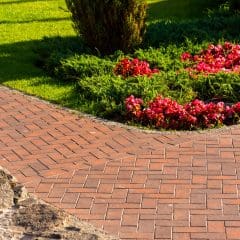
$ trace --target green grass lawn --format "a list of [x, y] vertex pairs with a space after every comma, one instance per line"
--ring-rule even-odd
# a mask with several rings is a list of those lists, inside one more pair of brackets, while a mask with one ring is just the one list
[[[37, 55], [34, 51], [41, 43], [43, 37], [55, 38], [58, 36], [68, 39], [76, 36], [72, 26], [69, 13], [66, 9], [64, 0], [1, 0], [0, 5], [0, 73], [0, 83], [7, 86], [27, 92], [25, 93], [36, 95], [47, 100], [59, 103], [63, 105], [78, 108], [77, 97], [73, 83], [65, 83], [49, 77], [45, 72], [34, 65]], [[158, 19], [163, 18], [174, 18], [172, 17], [186, 18], [195, 16], [199, 17], [206, 8], [206, 4], [209, 0], [149, 0], [149, 8], [148, 23], [153, 22]]]
[[75, 32], [72, 28], [70, 19], [63, 0], [19, 0], [15, 1], [7, 0], [1, 0], [0, 5], [0, 70], [1, 74], [0, 79], [0, 83], [7, 86], [21, 90], [30, 94], [33, 94], [52, 101], [61, 101], [62, 97], [68, 95], [71, 91], [73, 87], [62, 85], [45, 75], [45, 73], [41, 70], [33, 65], [36, 58], [36, 54], [34, 54], [33, 49], [38, 45], [40, 40], [44, 37], [69, 36], [75, 36]]

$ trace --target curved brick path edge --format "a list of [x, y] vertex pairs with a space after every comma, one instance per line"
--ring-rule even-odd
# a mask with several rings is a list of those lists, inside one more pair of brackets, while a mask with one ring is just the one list
[[213, 239], [222, 240], [240, 239], [239, 191], [240, 187], [240, 127], [236, 126], [197, 133], [182, 132], [178, 133], [167, 132], [163, 133], [139, 131], [133, 128], [124, 127], [118, 124], [110, 124], [74, 114], [32, 97], [27, 96], [0, 86], [0, 165], [8, 170], [34, 194], [46, 201], [88, 221], [112, 234], [118, 235], [122, 239], [153, 239], [192, 240]]

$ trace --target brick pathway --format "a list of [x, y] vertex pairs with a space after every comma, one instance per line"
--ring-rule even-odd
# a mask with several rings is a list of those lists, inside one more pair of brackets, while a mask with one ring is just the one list
[[147, 239], [198, 240], [207, 239], [227, 240], [240, 239], [239, 191], [240, 187], [240, 127], [236, 126], [219, 130], [207, 131], [203, 133], [149, 133], [123, 127], [76, 115], [6, 88], [0, 86], [0, 165], [8, 169], [20, 182], [24, 183], [28, 190], [46, 201], [77, 215], [82, 219], [87, 220], [111, 233], [119, 235], [121, 239]]

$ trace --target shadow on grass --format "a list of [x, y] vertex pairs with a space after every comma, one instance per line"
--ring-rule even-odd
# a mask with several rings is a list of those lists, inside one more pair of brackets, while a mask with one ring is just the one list
[[183, 19], [161, 20], [148, 23], [147, 31], [145, 37], [144, 43], [144, 47], [159, 47], [160, 45], [164, 45], [173, 44], [180, 45], [186, 42], [186, 40], [191, 42], [193, 44], [198, 44], [204, 42], [209, 42], [216, 43], [220, 41], [231, 41], [239, 43], [240, 35], [240, 14], [234, 14], [228, 11], [221, 12], [217, 12], [212, 14], [211, 15], [196, 19], [194, 18]]
[[18, 21], [20, 20], [14, 21], [15, 20], [11, 21], [0, 21], [0, 24], [23, 24], [27, 23], [40, 22], [54, 22], [65, 21], [70, 19], [70, 17], [65, 17], [61, 18], [52, 18], [38, 19], [23, 21]]
[[149, 2], [148, 15], [148, 20], [151, 21], [157, 20], [165, 18], [166, 19], [178, 18], [179, 19], [191, 18], [202, 17], [202, 16], [207, 10], [208, 9], [212, 9], [216, 8], [222, 3], [226, 1], [227, 0], [217, 0], [213, 1], [205, 0], [159, 0], [161, 1], [150, 3]]
[[[53, 37], [46, 40], [36, 40], [21, 42], [10, 44], [4, 44], [0, 45], [0, 84], [6, 85], [23, 91], [27, 93], [35, 95], [39, 97], [60, 105], [76, 109], [79, 109], [79, 95], [73, 82], [66, 82], [49, 77], [41, 68], [36, 65], [39, 63], [39, 56], [36, 51], [43, 49], [50, 54], [51, 54], [50, 48], [53, 52], [55, 48], [70, 49], [74, 49], [75, 52], [81, 52], [82, 44], [78, 37], [66, 37], [62, 38], [58, 37]], [[49, 93], [44, 93], [45, 89]], [[43, 56], [46, 53], [42, 52]]]
[[78, 37], [53, 37], [46, 40], [34, 40], [0, 45], [0, 69], [1, 73], [0, 78], [0, 84], [4, 84], [4, 82], [30, 78], [37, 77], [46, 76], [42, 70], [36, 65], [40, 57], [36, 51], [40, 51], [43, 49], [42, 53], [44, 58], [44, 54], [51, 54], [51, 52], [58, 48], [65, 49], [70, 49], [81, 52], [84, 48], [82, 43]]

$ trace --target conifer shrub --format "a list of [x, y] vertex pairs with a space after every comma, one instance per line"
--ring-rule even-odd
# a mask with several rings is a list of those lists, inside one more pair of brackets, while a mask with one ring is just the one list
[[117, 50], [121, 50], [125, 52], [130, 51], [141, 44], [142, 42], [145, 30], [146, 12], [147, 5], [146, 0], [96, 0], [92, 1], [86, 0], [66, 0], [67, 6], [72, 14], [72, 18], [76, 31], [80, 34], [87, 45], [103, 54], [107, 54], [112, 53]]

